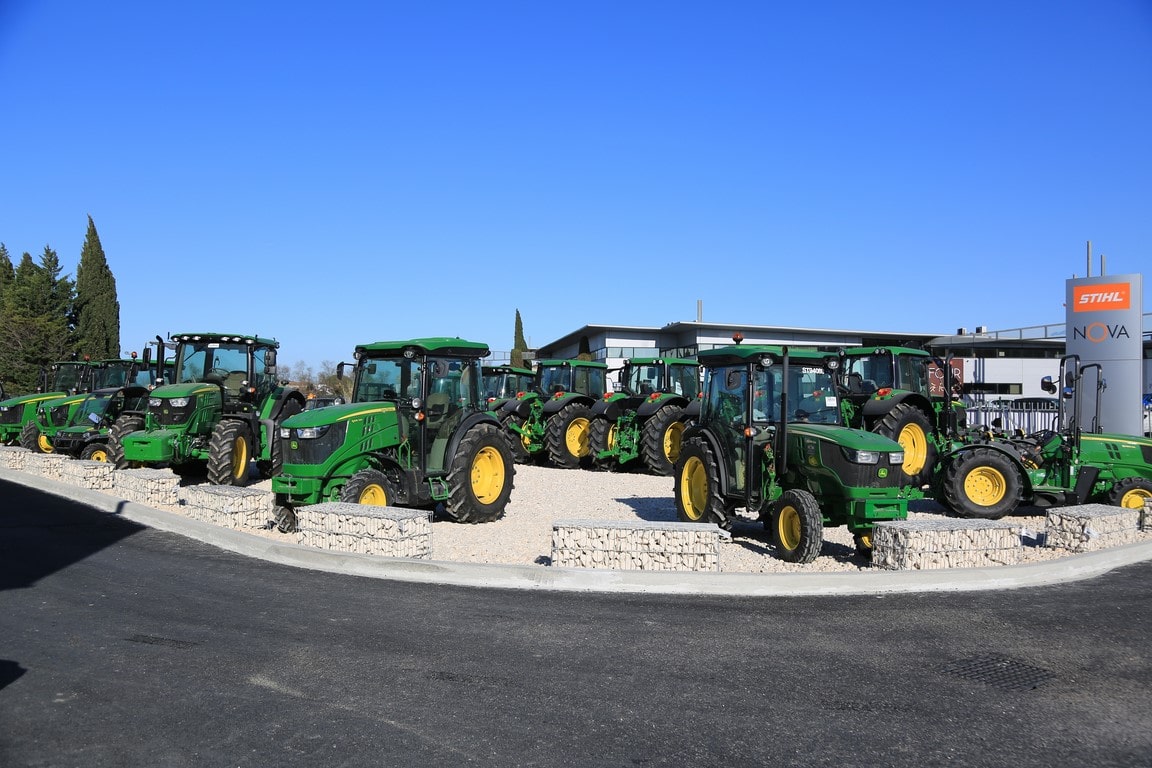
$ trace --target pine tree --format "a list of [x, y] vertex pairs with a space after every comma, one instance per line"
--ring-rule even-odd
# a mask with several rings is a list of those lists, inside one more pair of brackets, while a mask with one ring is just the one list
[[120, 336], [120, 308], [117, 295], [115, 278], [107, 263], [92, 217], [88, 216], [88, 227], [77, 270], [75, 298], [75, 319], [77, 348], [94, 359], [119, 358], [121, 353]]
[[39, 266], [26, 251], [3, 293], [3, 320], [0, 324], [0, 368], [7, 382], [12, 382], [10, 394], [34, 391], [39, 370], [50, 362], [69, 358], [74, 350], [70, 323], [74, 288], [71, 280], [62, 276], [58, 256], [46, 245]]
[[524, 353], [529, 349], [524, 337], [522, 320], [518, 308], [515, 314], [514, 344], [510, 356], [510, 365], [523, 368], [525, 366]]

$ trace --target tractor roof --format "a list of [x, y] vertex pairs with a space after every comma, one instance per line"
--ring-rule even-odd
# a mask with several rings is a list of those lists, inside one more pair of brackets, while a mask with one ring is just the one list
[[265, 346], [275, 348], [279, 348], [279, 342], [273, 339], [241, 334], [211, 333], [180, 333], [178, 334], [170, 334], [170, 339], [179, 342], [192, 342], [203, 341], [214, 342], [245, 343], [255, 346]]
[[843, 349], [844, 354], [848, 355], [857, 356], [879, 354], [908, 355], [913, 356], [930, 357], [929, 353], [922, 349], [898, 346], [860, 346], [858, 347], [851, 347]]
[[484, 375], [499, 373], [510, 373], [528, 376], [534, 376], [535, 372], [529, 369], [522, 368], [509, 365], [486, 365], [481, 367]]
[[406, 349], [411, 349], [417, 354], [436, 354], [478, 358], [486, 357], [490, 352], [487, 344], [464, 340], [458, 337], [430, 337], [396, 341], [381, 341], [356, 346], [357, 355], [382, 356], [390, 356], [403, 353]]
[[590, 361], [575, 359], [569, 359], [567, 360], [541, 360], [537, 361], [537, 367], [544, 367], [569, 366], [576, 367], [589, 367], [606, 369], [608, 364], [598, 361]]
[[697, 366], [699, 364], [697, 360], [669, 357], [662, 357], [642, 358], [634, 357], [626, 360], [626, 364], [633, 365], [672, 364], [676, 364]]
[[[782, 362], [785, 347], [777, 345], [757, 345], [741, 344], [699, 351], [698, 356], [700, 364], [706, 367], [714, 367], [752, 363], [760, 361], [765, 356], [771, 358], [774, 363]], [[836, 357], [833, 353], [823, 352], [809, 348], [798, 348], [788, 347], [789, 360], [799, 360], [822, 361], [829, 357]]]

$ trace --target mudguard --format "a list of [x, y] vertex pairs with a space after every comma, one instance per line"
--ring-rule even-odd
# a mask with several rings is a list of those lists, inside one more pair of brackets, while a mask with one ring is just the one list
[[682, 407], [688, 405], [688, 400], [681, 396], [670, 394], [654, 399], [649, 397], [644, 399], [635, 407], [638, 415], [642, 418], [647, 418], [662, 408], [668, 405], [677, 405]]

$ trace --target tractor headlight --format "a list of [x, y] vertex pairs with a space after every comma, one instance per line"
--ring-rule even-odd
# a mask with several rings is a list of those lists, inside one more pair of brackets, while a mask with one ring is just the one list
[[183, 408], [187, 407], [190, 401], [190, 397], [179, 397], [177, 398], [171, 398], [169, 401], [170, 406], [174, 408]]
[[148, 401], [149, 408], [160, 408], [163, 401], [161, 398], [153, 397], [149, 399], [149, 403]]
[[296, 436], [301, 439], [316, 439], [322, 437], [329, 429], [331, 425], [324, 425], [315, 427], [301, 428], [296, 429]]
[[855, 450], [844, 448], [843, 451], [846, 458], [851, 462], [859, 464], [879, 464], [880, 453], [876, 451], [867, 451]]
[[904, 458], [904, 452], [900, 451], [896, 451], [888, 453], [889, 459], [889, 463], [893, 465], [902, 465]]

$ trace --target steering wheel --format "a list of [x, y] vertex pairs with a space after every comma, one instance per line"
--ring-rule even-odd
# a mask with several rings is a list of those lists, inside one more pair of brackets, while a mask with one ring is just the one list
[[228, 369], [220, 368], [211, 368], [204, 377], [204, 381], [218, 381], [222, 382], [227, 378], [230, 373]]

